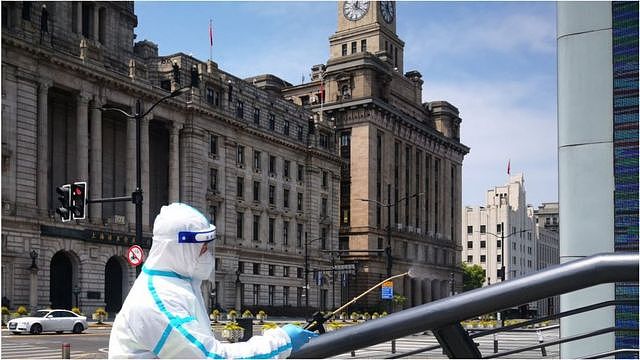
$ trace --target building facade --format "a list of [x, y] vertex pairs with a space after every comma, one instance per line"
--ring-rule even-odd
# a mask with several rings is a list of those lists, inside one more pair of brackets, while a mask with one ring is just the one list
[[[137, 24], [133, 2], [46, 2], [6, 2], [2, 4], [2, 297], [13, 308], [23, 304], [33, 309], [48, 306], [67, 308], [78, 305], [87, 314], [100, 306], [117, 313], [137, 274], [125, 261], [127, 248], [136, 242], [134, 205], [129, 202], [90, 203], [87, 219], [62, 224], [54, 212], [58, 205], [55, 188], [70, 182], [87, 180], [89, 199], [129, 196], [135, 189], [136, 169], [140, 167], [144, 195], [142, 247], [149, 251], [153, 220], [163, 204], [178, 201], [189, 203], [211, 218], [217, 227], [215, 276], [202, 284], [207, 304], [225, 309], [255, 307], [271, 312], [307, 306], [304, 268], [327, 269], [336, 261], [325, 250], [338, 249], [340, 162], [335, 144], [319, 136], [332, 128], [308, 121], [313, 112], [282, 99], [278, 89], [289, 84], [269, 74], [245, 81], [219, 69], [213, 61], [204, 62], [181, 53], [161, 57], [155, 44], [147, 40], [134, 43], [134, 30]], [[143, 111], [171, 92], [190, 85], [193, 77], [199, 86], [189, 88], [187, 93], [162, 102], [140, 122], [141, 163], [136, 165], [136, 123], [123, 113], [134, 114], [139, 100]], [[326, 283], [310, 287], [308, 303], [313, 308], [327, 308], [341, 292]], [[306, 247], [305, 239], [320, 239]]]
[[[536, 270], [542, 270], [548, 267], [556, 265], [560, 263], [559, 252], [560, 247], [559, 242], [559, 203], [542, 203], [534, 212], [535, 226], [536, 252]], [[542, 316], [554, 314], [559, 312], [559, 296], [541, 300], [537, 302], [538, 315]]]
[[[451, 286], [461, 290], [462, 275], [459, 268], [461, 245], [460, 223], [462, 162], [469, 149], [460, 142], [460, 119], [458, 109], [446, 101], [422, 102], [422, 75], [416, 70], [404, 72], [404, 43], [396, 34], [395, 2], [339, 1], [337, 5], [337, 30], [329, 39], [330, 57], [326, 63], [313, 66], [310, 82], [282, 90], [284, 98], [312, 110], [317, 123], [334, 127], [342, 163], [340, 183], [339, 220], [339, 255], [344, 262], [358, 266], [355, 291], [344, 294], [343, 300], [347, 300], [389, 276], [406, 272], [411, 266], [428, 275], [420, 279], [405, 277], [395, 284], [394, 292], [408, 298], [404, 306], [413, 306], [451, 295]], [[380, 294], [375, 292], [362, 302], [368, 307], [380, 305]], [[320, 138], [329, 138], [333, 134], [320, 132]]]
[[[536, 256], [537, 252], [533, 213], [533, 209], [526, 204], [526, 194], [523, 175], [519, 174], [510, 177], [509, 181], [506, 185], [497, 187], [487, 191], [485, 206], [477, 207], [466, 207], [462, 212], [462, 229], [465, 235], [462, 245], [463, 249], [463, 260], [468, 264], [478, 264], [486, 271], [485, 285], [524, 276], [536, 271]], [[500, 271], [503, 265], [505, 268], [504, 279]]]
[[[560, 215], [562, 219], [560, 226], [560, 258], [562, 263], [594, 254], [625, 251], [638, 253], [638, 2], [559, 2], [557, 6], [558, 20], [558, 146]], [[561, 319], [561, 337], [586, 333], [608, 327], [638, 329], [638, 306], [616, 305]], [[561, 345], [560, 354], [562, 358], [577, 358], [618, 349], [638, 348], [638, 332], [622, 332], [609, 333]], [[595, 286], [561, 296], [561, 310], [569, 310], [592, 304], [617, 299], [638, 300], [638, 283], [617, 283]]]

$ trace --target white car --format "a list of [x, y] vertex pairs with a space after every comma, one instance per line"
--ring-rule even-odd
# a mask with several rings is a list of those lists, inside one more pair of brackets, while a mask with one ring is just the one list
[[7, 325], [8, 329], [14, 334], [26, 333], [37, 334], [44, 332], [54, 332], [61, 333], [65, 331], [70, 331], [77, 334], [82, 332], [88, 328], [87, 320], [85, 316], [81, 316], [67, 310], [54, 309], [52, 310], [49, 309], [36, 311], [34, 315], [29, 317], [23, 317], [10, 320]]

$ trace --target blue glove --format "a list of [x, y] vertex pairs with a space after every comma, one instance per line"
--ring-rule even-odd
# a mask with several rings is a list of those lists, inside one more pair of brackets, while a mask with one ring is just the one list
[[290, 338], [292, 343], [292, 352], [296, 351], [302, 346], [307, 343], [310, 339], [319, 336], [316, 333], [305, 330], [298, 326], [292, 324], [288, 324], [281, 328], [287, 333]]

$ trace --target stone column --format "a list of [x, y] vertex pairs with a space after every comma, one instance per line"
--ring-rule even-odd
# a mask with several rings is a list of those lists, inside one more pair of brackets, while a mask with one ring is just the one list
[[[102, 112], [97, 109], [105, 103], [100, 97], [96, 96], [93, 101], [93, 107], [91, 111], [91, 142], [90, 181], [88, 185], [88, 194], [90, 198], [102, 198]], [[102, 216], [102, 204], [98, 203], [94, 203], [90, 205], [90, 215], [92, 223], [100, 223]]]
[[88, 168], [89, 143], [88, 132], [89, 128], [88, 115], [88, 106], [89, 98], [87, 94], [82, 91], [77, 97], [76, 138], [76, 156], [77, 166], [76, 181], [87, 181], [89, 173]]
[[[127, 134], [126, 157], [126, 191], [127, 195], [132, 194], [136, 186], [136, 120], [134, 119], [127, 118]], [[135, 204], [127, 204], [126, 209], [127, 222], [131, 225], [130, 228], [135, 228]], [[136, 99], [132, 99], [131, 104], [131, 113], [135, 113]]]
[[169, 161], [169, 203], [180, 201], [180, 188], [179, 184], [180, 172], [180, 162], [179, 157], [180, 149], [179, 144], [180, 146], [179, 136], [182, 126], [183, 125], [173, 121], [173, 125], [170, 130]]
[[49, 190], [49, 182], [48, 184], [49, 174], [48, 119], [48, 90], [52, 83], [50, 80], [45, 80], [40, 83], [38, 91], [38, 155], [38, 162], [37, 191], [37, 202], [38, 208], [42, 215], [47, 215], [49, 206], [48, 202]]
[[75, 29], [78, 34], [82, 34], [82, 4], [79, 0], [78, 2], [72, 2], [71, 4], [76, 7], [76, 29]]
[[91, 14], [93, 17], [93, 26], [92, 37], [98, 44], [99, 36], [99, 30], [100, 26], [99, 19], [100, 21], [99, 15], [99, 11], [100, 7], [95, 5], [94, 9], [93, 14]]
[[153, 116], [150, 115], [141, 120], [141, 169], [141, 184], [143, 192], [142, 221], [143, 229], [148, 228], [150, 223], [149, 214], [150, 213], [149, 202], [151, 195], [149, 191], [150, 189], [150, 183], [149, 179], [150, 175], [149, 159], [150, 155], [149, 126], [149, 119]]

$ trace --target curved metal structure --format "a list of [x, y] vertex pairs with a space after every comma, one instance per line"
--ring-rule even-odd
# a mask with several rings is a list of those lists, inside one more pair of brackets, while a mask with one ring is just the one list
[[595, 255], [549, 268], [527, 276], [470, 291], [398, 312], [377, 320], [367, 322], [360, 325], [334, 331], [313, 339], [299, 350], [291, 355], [292, 358], [325, 358], [428, 330], [449, 328], [458, 325], [460, 321], [476, 316], [497, 311], [533, 301], [574, 291], [605, 283], [638, 281], [638, 269], [640, 261], [640, 253], [616, 253]]

